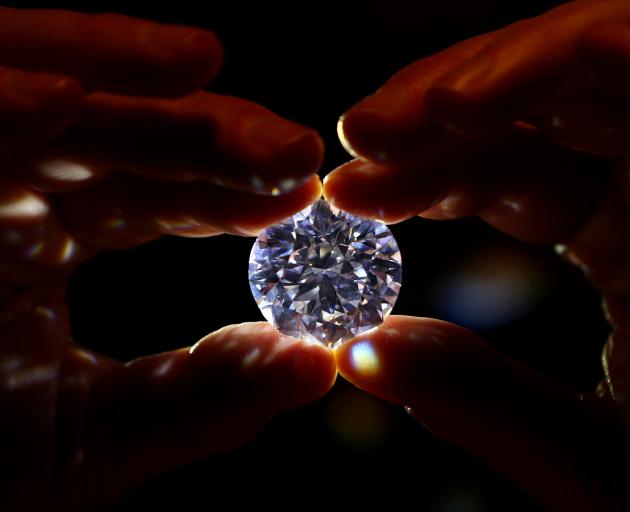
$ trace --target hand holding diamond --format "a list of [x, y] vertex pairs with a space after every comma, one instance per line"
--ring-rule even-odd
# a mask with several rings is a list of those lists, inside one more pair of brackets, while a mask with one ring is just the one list
[[[316, 172], [322, 157], [322, 144], [317, 134], [246, 100], [203, 92], [199, 89], [219, 71], [222, 55], [221, 45], [211, 33], [187, 27], [169, 26], [112, 14], [95, 16], [59, 11], [24, 11], [0, 8], [0, 216], [0, 440], [3, 467], [12, 468], [0, 491], [1, 510], [71, 510], [105, 505], [154, 474], [195, 459], [236, 447], [251, 439], [271, 415], [319, 397], [332, 386], [336, 372], [331, 352], [324, 347], [304, 344], [280, 334], [266, 323], [232, 325], [208, 335], [193, 347], [146, 357], [124, 364], [88, 350], [69, 340], [70, 326], [64, 294], [68, 273], [97, 251], [132, 247], [166, 234], [195, 237], [222, 233], [253, 234], [309, 205], [322, 194]], [[252, 363], [253, 350], [264, 365]]]
[[324, 194], [333, 205], [350, 212], [396, 222], [418, 215], [432, 219], [451, 219], [475, 215], [515, 238], [538, 244], [557, 244], [565, 259], [580, 266], [602, 294], [613, 332], [602, 352], [606, 378], [595, 392], [576, 393], [496, 351], [476, 334], [454, 325], [434, 319], [390, 316], [383, 328], [342, 345], [335, 353], [340, 373], [361, 388], [392, 401], [408, 406], [411, 413], [438, 437], [466, 449], [517, 484], [551, 511], [627, 510], [627, 444], [630, 439], [630, 290], [629, 255], [630, 184], [627, 161], [630, 135], [630, 103], [628, 73], [630, 66], [630, 3], [623, 1], [573, 1], [548, 13], [463, 42], [405, 68], [374, 94], [350, 109], [340, 121], [340, 135], [347, 148], [359, 158], [335, 170], [326, 180]]

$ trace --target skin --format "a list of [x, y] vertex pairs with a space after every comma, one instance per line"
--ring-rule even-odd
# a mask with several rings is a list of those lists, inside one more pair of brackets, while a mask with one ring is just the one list
[[[75, 266], [99, 250], [131, 247], [165, 234], [184, 236], [251, 233], [290, 214], [314, 200], [320, 193], [319, 181], [310, 177], [321, 161], [322, 144], [317, 135], [244, 100], [199, 91], [220, 69], [222, 49], [213, 35], [195, 29], [164, 26], [114, 15], [88, 16], [64, 12], [0, 9], [0, 296], [0, 450], [13, 478], [2, 482], [0, 509], [81, 509], [109, 504], [142, 480], [171, 467], [237, 446], [249, 440], [270, 416], [323, 395], [335, 379], [335, 362], [343, 375], [362, 389], [409, 407], [410, 413], [439, 437], [460, 446], [508, 477], [550, 510], [626, 510], [629, 409], [628, 405], [630, 314], [627, 219], [630, 190], [627, 167], [630, 11], [626, 1], [576, 1], [547, 14], [465, 42], [411, 65], [342, 117], [342, 142], [360, 158], [330, 174], [323, 190], [330, 200], [345, 209], [395, 222], [420, 214], [437, 220], [477, 215], [504, 232], [534, 243], [561, 243], [564, 257], [581, 267], [601, 291], [613, 331], [602, 353], [606, 378], [595, 392], [577, 393], [492, 350], [480, 337], [462, 328], [433, 319], [392, 316], [378, 332], [345, 344], [335, 352], [282, 337], [263, 323], [230, 326], [209, 335], [193, 347], [122, 363], [86, 350], [69, 338], [68, 312], [63, 298], [66, 277]], [[127, 138], [141, 134], [132, 147]]]
[[605, 312], [612, 330], [601, 355], [605, 378], [596, 390], [578, 393], [493, 350], [481, 337], [460, 327], [434, 319], [391, 316], [379, 331], [357, 338], [335, 351], [339, 373], [362, 389], [402, 405], [438, 437], [465, 449], [513, 481], [548, 510], [594, 511], [627, 510], [630, 427], [630, 237], [630, 176], [628, 172], [630, 36], [630, 5], [627, 1], [592, 0], [571, 2], [545, 14], [466, 41], [414, 63], [393, 76], [382, 88], [350, 109], [340, 120], [339, 133], [346, 148], [358, 158], [336, 169], [325, 179], [324, 194], [333, 204], [353, 212], [396, 222], [418, 215], [439, 220], [476, 215], [498, 229], [521, 240], [539, 244], [554, 244], [568, 261], [580, 267], [602, 294]]
[[11, 478], [0, 483], [0, 510], [77, 510], [108, 505], [142, 481], [169, 468], [236, 447], [252, 439], [265, 422], [277, 413], [316, 399], [333, 386], [336, 370], [332, 351], [279, 335], [268, 323], [230, 325], [208, 335], [193, 346], [122, 363], [87, 350], [72, 340], [64, 294], [67, 277], [79, 263], [101, 250], [129, 248], [166, 234], [193, 237], [221, 234], [251, 234], [294, 213], [321, 196], [321, 184], [315, 174], [322, 160], [322, 142], [316, 133], [245, 100], [200, 91], [221, 67], [222, 47], [213, 34], [189, 27], [163, 25], [111, 14], [91, 16], [63, 11], [22, 11], [0, 7], [0, 291], [0, 450], [3, 466], [11, 469]]

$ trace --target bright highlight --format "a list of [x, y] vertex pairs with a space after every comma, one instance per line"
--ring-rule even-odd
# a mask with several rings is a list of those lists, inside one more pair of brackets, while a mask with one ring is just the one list
[[39, 169], [42, 175], [48, 178], [65, 182], [77, 182], [86, 180], [93, 177], [93, 172], [85, 166], [77, 163], [63, 160], [49, 160], [39, 164]]
[[354, 344], [351, 349], [351, 359], [353, 367], [360, 373], [369, 376], [373, 376], [379, 373], [379, 367], [380, 365], [378, 357], [371, 343], [367, 341], [361, 341]]

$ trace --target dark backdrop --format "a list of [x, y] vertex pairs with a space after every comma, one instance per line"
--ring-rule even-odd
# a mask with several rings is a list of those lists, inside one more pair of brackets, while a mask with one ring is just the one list
[[[204, 460], [149, 481], [110, 510], [117, 511], [168, 507], [177, 510], [228, 508], [216, 505], [218, 499], [236, 507], [301, 508], [305, 505], [361, 507], [385, 499], [431, 512], [532, 511], [539, 510], [514, 487], [459, 450], [437, 441], [399, 408], [365, 395], [340, 379], [331, 394], [318, 402], [274, 419], [252, 444], [229, 454]], [[399, 1], [258, 3], [179, 1], [152, 7], [133, 6], [134, 2], [16, 2], [12, 5], [126, 13], [158, 20], [213, 28], [227, 48], [224, 71], [210, 89], [255, 100], [282, 114], [319, 130], [326, 143], [327, 155], [322, 175], [349, 158], [336, 139], [336, 119], [348, 107], [372, 91], [403, 65], [462, 39], [544, 11], [557, 2], [533, 0], [519, 2], [450, 0], [407, 2]], [[443, 224], [415, 219], [392, 227], [403, 253], [404, 279], [396, 313], [430, 316], [456, 321], [485, 335], [495, 346], [577, 389], [591, 389], [600, 378], [599, 354], [606, 331], [597, 296], [587, 285], [579, 272], [562, 264], [550, 248], [530, 248], [510, 240], [473, 219]], [[248, 289], [246, 270], [252, 239], [222, 236], [208, 239], [163, 239], [126, 253], [103, 254], [82, 266], [73, 278], [69, 292], [75, 337], [82, 343], [122, 360], [184, 346], [225, 324], [262, 319]]]

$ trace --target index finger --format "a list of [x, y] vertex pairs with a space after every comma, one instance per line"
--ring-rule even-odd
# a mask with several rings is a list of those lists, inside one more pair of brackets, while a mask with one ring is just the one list
[[128, 94], [171, 96], [185, 95], [203, 86], [216, 75], [222, 63], [223, 51], [220, 42], [211, 32], [191, 27], [162, 24], [111, 13], [94, 15], [58, 10], [24, 10], [1, 7], [0, 12], [0, 64], [28, 70], [52, 72], [72, 76], [79, 79], [87, 89], [96, 89]]

